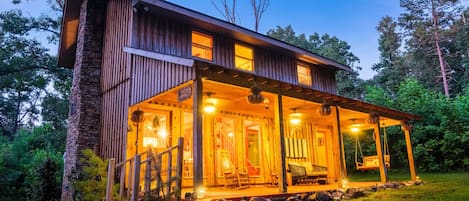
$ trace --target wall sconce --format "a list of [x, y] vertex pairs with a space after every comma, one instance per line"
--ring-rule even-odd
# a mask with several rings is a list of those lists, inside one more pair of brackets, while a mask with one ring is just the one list
[[214, 105], [213, 100], [210, 99], [211, 95], [215, 93], [212, 92], [206, 92], [207, 96], [207, 100], [205, 102], [203, 110], [207, 113], [212, 113], [216, 110], [215, 103]]
[[296, 108], [292, 108], [292, 113], [289, 115], [290, 119], [290, 123], [293, 125], [297, 125], [301, 123], [301, 114], [297, 112], [297, 109]]

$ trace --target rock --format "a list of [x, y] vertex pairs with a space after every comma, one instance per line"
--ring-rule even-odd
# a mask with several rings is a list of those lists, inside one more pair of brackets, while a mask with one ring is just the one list
[[337, 200], [339, 200], [343, 198], [345, 193], [343, 190], [339, 189], [339, 190], [332, 191], [331, 195], [332, 199]]
[[251, 201], [270, 201], [270, 199], [262, 197], [252, 197], [248, 200]]
[[301, 201], [300, 196], [294, 195], [296, 196], [291, 196], [286, 199], [286, 201]]
[[329, 194], [325, 192], [318, 192], [316, 195], [316, 199], [314, 200], [319, 201], [327, 201], [331, 200], [331, 198]]
[[360, 189], [352, 188], [354, 189], [349, 189], [345, 192], [344, 197], [344, 199], [353, 199], [365, 196], [364, 190]]

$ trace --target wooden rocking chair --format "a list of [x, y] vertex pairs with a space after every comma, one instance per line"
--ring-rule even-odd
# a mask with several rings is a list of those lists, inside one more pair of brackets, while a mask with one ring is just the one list
[[227, 162], [228, 167], [225, 167], [225, 169], [223, 173], [225, 183], [225, 187], [230, 188], [235, 188], [239, 189], [246, 188], [250, 187], [250, 183], [249, 176], [247, 170], [243, 169], [242, 170], [235, 167], [230, 163], [232, 162]]

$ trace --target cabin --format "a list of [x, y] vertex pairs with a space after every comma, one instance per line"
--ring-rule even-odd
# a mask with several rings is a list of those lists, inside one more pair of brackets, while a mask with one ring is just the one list
[[[410, 137], [410, 121], [421, 118], [415, 115], [371, 104], [337, 95], [335, 73], [339, 71], [351, 71], [350, 67], [319, 55], [250, 30], [162, 0], [74, 0], [66, 0], [58, 61], [59, 66], [73, 68], [73, 83], [70, 100], [69, 125], [67, 137], [62, 200], [70, 200], [74, 192], [69, 179], [83, 168], [80, 162], [80, 150], [92, 149], [104, 159], [114, 159], [116, 164], [123, 164], [137, 155], [161, 152], [179, 143], [181, 162], [179, 177], [182, 188], [195, 192], [202, 188], [208, 189], [221, 187], [233, 191], [246, 187], [270, 184], [282, 192], [299, 185], [340, 184], [347, 177], [345, 159], [344, 149], [342, 136], [357, 130], [371, 130], [376, 143], [376, 156], [356, 164], [364, 169], [370, 168], [379, 169], [381, 182], [387, 182], [386, 168], [389, 157], [383, 151], [383, 130], [390, 126], [401, 126], [406, 140], [411, 179], [416, 180]], [[122, 189], [130, 186], [131, 165], [125, 165], [114, 174], [119, 175]], [[161, 158], [167, 161], [176, 159]]]

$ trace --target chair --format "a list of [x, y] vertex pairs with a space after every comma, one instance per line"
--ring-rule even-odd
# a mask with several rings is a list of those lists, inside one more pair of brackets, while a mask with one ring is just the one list
[[239, 169], [239, 168], [232, 165], [230, 160], [226, 158], [223, 159], [224, 169], [223, 174], [225, 183], [225, 187], [230, 188], [238, 188], [238, 189], [250, 187], [250, 182], [248, 173], [246, 169]]

